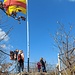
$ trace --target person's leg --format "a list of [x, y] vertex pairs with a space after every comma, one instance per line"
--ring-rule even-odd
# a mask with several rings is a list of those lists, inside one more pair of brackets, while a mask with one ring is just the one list
[[38, 72], [40, 72], [40, 69], [38, 67]]
[[44, 67], [42, 65], [42, 72], [44, 72]]
[[22, 62], [22, 71], [24, 71], [24, 62]]
[[17, 61], [15, 59], [14, 63], [15, 67], [15, 73], [17, 73]]
[[48, 72], [46, 70], [46, 65], [44, 68], [44, 72]]
[[40, 73], [40, 69], [39, 67], [39, 71]]
[[21, 61], [20, 70], [22, 73], [22, 63]]
[[18, 61], [16, 59], [16, 71], [18, 74]]
[[46, 70], [45, 65], [44, 67], [44, 73]]
[[20, 72], [20, 62], [18, 62], [18, 72]]

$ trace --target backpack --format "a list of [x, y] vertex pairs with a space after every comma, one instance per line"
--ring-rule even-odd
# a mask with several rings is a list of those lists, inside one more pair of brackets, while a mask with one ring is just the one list
[[21, 54], [18, 54], [18, 61], [21, 61], [22, 57], [21, 59]]
[[14, 52], [12, 51], [10, 51], [10, 60], [14, 60]]

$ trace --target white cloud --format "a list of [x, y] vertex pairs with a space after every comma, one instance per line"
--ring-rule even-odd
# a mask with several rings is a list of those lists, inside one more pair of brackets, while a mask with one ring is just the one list
[[68, 1], [75, 2], [75, 0], [70, 0]]
[[[7, 41], [9, 40], [8, 34], [7, 36], [6, 34], [0, 27], [0, 40], [4, 39], [2, 40]], [[5, 35], [6, 35], [6, 36], [5, 37]]]
[[13, 48], [13, 46], [9, 44], [7, 47], [8, 51], [9, 50]]
[[4, 49], [6, 48], [6, 45], [5, 44], [1, 44], [0, 47]]
[[2, 44], [1, 43], [0, 48], [3, 49], [9, 50], [13, 48], [13, 46], [12, 46], [9, 44], [10, 45]]
[[13, 49], [13, 46], [7, 43], [9, 42], [6, 41], [9, 41], [9, 36], [5, 34], [7, 33], [0, 28], [0, 40], [2, 40], [2, 42], [0, 44], [0, 49], [3, 50], [7, 50], [5, 51], [9, 52], [9, 50]]
[[75, 0], [59, 0], [60, 2], [65, 1], [75, 2]]

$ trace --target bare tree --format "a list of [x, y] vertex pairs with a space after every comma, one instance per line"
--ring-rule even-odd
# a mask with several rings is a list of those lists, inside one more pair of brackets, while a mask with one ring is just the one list
[[[60, 57], [60, 59], [65, 66], [64, 68], [65, 68], [69, 69], [70, 73], [72, 71], [73, 67], [75, 64], [75, 52], [74, 43], [75, 45], [74, 41], [74, 39], [75, 41], [74, 36], [71, 35], [71, 31], [73, 30], [72, 27], [72, 25], [70, 25], [69, 30], [66, 30], [64, 26], [65, 25], [61, 23], [57, 21], [57, 22], [59, 25], [60, 26], [55, 34], [56, 35], [51, 35], [50, 33], [50, 35], [53, 39], [55, 41], [56, 45], [59, 49]], [[68, 75], [69, 75], [69, 74], [68, 73]]]
[[[5, 72], [9, 70], [7, 69], [11, 66], [10, 65], [9, 63], [5, 63], [7, 58], [9, 57], [9, 54], [7, 53], [7, 49], [5, 49], [6, 45], [7, 45], [6, 41], [7, 41], [9, 37], [8, 36], [11, 31], [13, 28], [14, 27], [10, 27], [9, 25], [9, 27], [6, 25], [5, 25], [7, 21], [6, 19], [4, 22], [3, 17], [5, 17], [1, 14], [1, 10], [0, 12], [0, 72]], [[9, 28], [9, 29], [8, 30], [8, 28]]]

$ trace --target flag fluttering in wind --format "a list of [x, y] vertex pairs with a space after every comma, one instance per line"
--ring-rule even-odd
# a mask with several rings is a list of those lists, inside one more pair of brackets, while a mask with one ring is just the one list
[[26, 0], [4, 0], [4, 4], [3, 2], [4, 6], [5, 10], [6, 10], [6, 14], [10, 16], [11, 15], [14, 13], [21, 12], [25, 14], [26, 12]]

